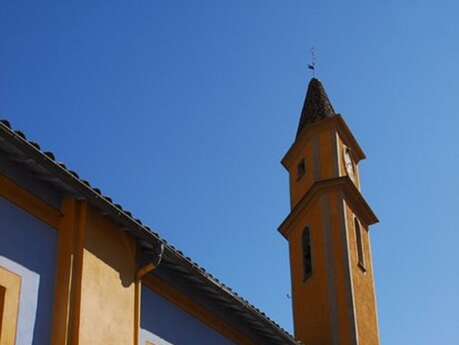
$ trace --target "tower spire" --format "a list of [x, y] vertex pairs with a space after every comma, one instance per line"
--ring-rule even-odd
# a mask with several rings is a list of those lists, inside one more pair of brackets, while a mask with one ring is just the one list
[[296, 137], [297, 139], [301, 132], [306, 125], [310, 124], [327, 117], [332, 117], [336, 114], [322, 84], [318, 79], [312, 78], [309, 83], [304, 103], [302, 110], [297, 132]]

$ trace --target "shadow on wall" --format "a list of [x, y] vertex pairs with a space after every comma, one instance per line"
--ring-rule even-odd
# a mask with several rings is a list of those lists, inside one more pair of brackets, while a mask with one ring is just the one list
[[134, 239], [122, 231], [107, 218], [97, 213], [95, 210], [89, 209], [88, 216], [87, 231], [85, 237], [85, 250], [102, 261], [105, 265], [118, 272], [120, 282], [123, 287], [128, 288], [135, 282], [136, 266], [136, 244]]

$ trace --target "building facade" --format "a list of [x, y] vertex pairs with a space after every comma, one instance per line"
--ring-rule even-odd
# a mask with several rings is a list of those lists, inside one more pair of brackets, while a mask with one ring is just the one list
[[163, 239], [130, 213], [56, 159], [51, 152], [43, 152], [38, 144], [28, 140], [22, 132], [13, 130], [6, 120], [0, 122], [0, 345], [75, 345], [79, 344], [188, 345], [253, 345], [257, 344], [274, 345], [286, 344], [327, 345], [343, 344], [378, 345], [379, 339], [369, 226], [378, 221], [360, 192], [359, 162], [365, 155], [340, 115], [335, 113], [320, 82], [313, 78], [309, 85], [296, 138], [281, 163], [289, 171], [291, 212], [278, 229], [289, 242], [295, 335], [290, 335], [267, 316]]

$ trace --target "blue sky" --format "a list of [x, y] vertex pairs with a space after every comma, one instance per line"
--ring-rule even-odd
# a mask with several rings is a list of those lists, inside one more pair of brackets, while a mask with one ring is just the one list
[[459, 88], [459, 28], [457, 21], [459, 6], [455, 1], [142, 1], [3, 1], [0, 13], [0, 114], [35, 140], [138, 217], [284, 326], [291, 331], [290, 285], [287, 244], [275, 229], [289, 212], [287, 175], [279, 162], [293, 140], [309, 76], [310, 46], [316, 47], [319, 74], [337, 111], [341, 112], [369, 157], [361, 166], [363, 192], [382, 222], [372, 230], [382, 344], [457, 344], [459, 340], [459, 304], [458, 197], [457, 103]]

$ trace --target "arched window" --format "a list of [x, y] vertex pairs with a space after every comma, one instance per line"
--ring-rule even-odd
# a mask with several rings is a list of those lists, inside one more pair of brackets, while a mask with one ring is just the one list
[[312, 274], [312, 263], [311, 242], [311, 236], [309, 227], [306, 227], [303, 232], [302, 240], [303, 252], [303, 267], [304, 273], [303, 280], [306, 281]]
[[360, 268], [364, 271], [366, 270], [365, 261], [365, 256], [363, 242], [360, 224], [359, 223], [357, 219], [358, 218], [354, 218], [354, 224], [356, 240], [357, 253], [358, 257], [358, 264]]

